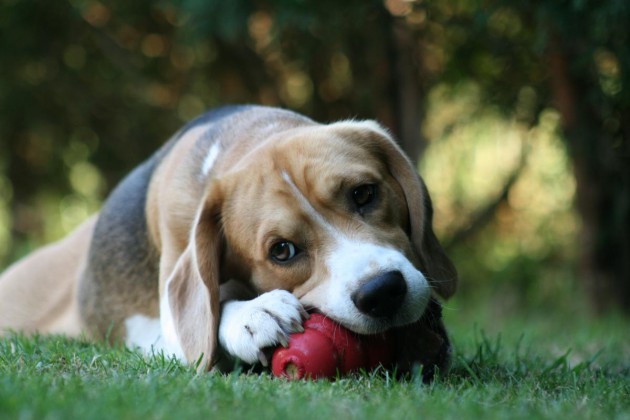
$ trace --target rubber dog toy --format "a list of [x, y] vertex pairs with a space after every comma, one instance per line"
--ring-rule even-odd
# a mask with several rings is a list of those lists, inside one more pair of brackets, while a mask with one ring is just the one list
[[277, 377], [284, 377], [291, 380], [304, 379], [334, 378], [360, 369], [371, 370], [380, 365], [387, 367], [391, 366], [393, 362], [393, 350], [392, 345], [386, 333], [374, 335], [359, 335], [349, 330], [327, 317], [318, 313], [313, 313], [304, 324], [304, 332], [291, 334], [288, 347], [278, 347], [272, 357], [272, 373]]

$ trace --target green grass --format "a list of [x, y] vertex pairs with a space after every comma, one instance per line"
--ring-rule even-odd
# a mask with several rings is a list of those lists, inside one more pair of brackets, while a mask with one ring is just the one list
[[288, 382], [257, 374], [196, 374], [193, 370], [165, 357], [145, 358], [132, 351], [58, 337], [10, 337], [0, 340], [0, 418], [40, 419], [93, 418], [177, 418], [256, 418], [344, 419], [489, 418], [630, 418], [630, 323], [619, 316], [594, 321], [587, 318], [547, 314], [524, 314], [499, 317], [450, 307], [445, 311], [457, 349], [453, 369], [430, 385], [423, 385], [418, 379], [396, 380], [386, 373], [361, 374], [331, 382]]

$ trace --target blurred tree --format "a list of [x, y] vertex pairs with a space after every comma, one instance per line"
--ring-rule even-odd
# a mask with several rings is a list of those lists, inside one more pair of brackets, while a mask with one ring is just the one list
[[248, 0], [234, 0], [230, 2], [187, 0], [181, 5], [191, 16], [192, 38], [204, 37], [217, 40], [223, 47], [223, 56], [236, 57], [246, 72], [246, 79], [259, 89], [259, 99], [301, 110], [319, 120], [331, 120], [350, 117], [377, 118], [395, 133], [414, 157], [418, 156], [423, 143], [420, 130], [423, 113], [422, 108], [425, 85], [420, 82], [422, 73], [417, 37], [412, 26], [395, 17], [396, 9], [385, 9], [382, 0], [350, 0], [342, 2], [331, 0], [312, 2], [288, 0], [275, 0], [264, 2], [252, 2]]
[[415, 2], [415, 8], [430, 17], [431, 25], [425, 34], [426, 38], [440, 45], [444, 57], [440, 80], [453, 85], [470, 77], [480, 85], [487, 101], [497, 105], [507, 114], [524, 121], [536, 121], [546, 107], [554, 107], [560, 112], [564, 137], [572, 159], [577, 188], [577, 208], [582, 219], [581, 249], [581, 273], [596, 309], [606, 310], [616, 306], [630, 313], [630, 118], [630, 96], [627, 92], [630, 81], [630, 50], [629, 46], [630, 6], [625, 0], [590, 1], [537, 1], [482, 0], [470, 2]]
[[576, 2], [572, 5], [560, 4], [544, 8], [547, 32], [549, 37], [546, 52], [549, 62], [549, 80], [554, 103], [562, 115], [563, 130], [574, 165], [574, 172], [577, 183], [577, 207], [583, 219], [581, 267], [583, 275], [598, 310], [607, 310], [611, 304], [621, 307], [630, 313], [630, 98], [628, 91], [630, 84], [630, 53], [628, 27], [630, 23], [630, 5], [623, 1]]
[[[58, 201], [77, 192], [71, 176], [77, 165], [90, 161], [103, 168], [100, 174], [111, 188], [121, 174], [145, 156], [164, 140], [165, 133], [173, 131], [178, 123], [172, 109], [158, 106], [152, 96], [167, 72], [156, 46], [151, 44], [151, 34], [164, 33], [172, 28], [164, 19], [155, 17], [150, 7], [112, 10], [97, 2], [72, 3], [63, 1], [54, 4], [27, 0], [1, 2], [0, 7], [0, 148], [5, 154], [6, 171], [13, 185], [11, 205], [13, 242], [19, 244], [25, 240], [45, 236], [43, 219], [53, 215], [41, 213], [40, 203], [52, 196]], [[12, 259], [21, 251], [13, 248]]]
[[[293, 0], [181, 0], [176, 2], [73, 0], [54, 2], [6, 0], [0, 4], [0, 192], [10, 191], [0, 198], [0, 221], [4, 220], [2, 205], [9, 203], [12, 244], [49, 241], [63, 232], [59, 230], [47, 231], [45, 220], [66, 221], [65, 231], [98, 207], [98, 203], [126, 172], [146, 157], [183, 123], [208, 108], [228, 103], [249, 102], [289, 107], [321, 120], [358, 117], [379, 119], [397, 135], [413, 159], [421, 153], [425, 144], [421, 129], [428, 92], [438, 84], [456, 86], [474, 79], [484, 102], [526, 126], [536, 126], [547, 108], [556, 107], [562, 116], [563, 133], [574, 163], [578, 206], [583, 220], [582, 267], [596, 304], [602, 309], [613, 303], [630, 310], [630, 232], [629, 123], [629, 84], [628, 0], [585, 1], [463, 0], [436, 1], [378, 0], [317, 1]], [[504, 204], [520, 172], [518, 167], [498, 196], [479, 211], [472, 230], [453, 233], [455, 237], [469, 236]], [[26, 251], [13, 247], [6, 258], [12, 260]], [[459, 120], [474, 119], [478, 115], [464, 115]]]
[[[85, 205], [80, 214], [96, 210], [71, 180], [83, 177], [86, 168], [103, 168], [96, 175], [104, 186], [97, 194], [101, 199], [130, 168], [152, 153], [179, 125], [211, 107], [229, 103], [258, 103], [293, 108], [322, 121], [349, 118], [377, 118], [402, 137], [409, 149], [419, 144], [422, 100], [417, 97], [418, 75], [403, 61], [415, 56], [414, 45], [405, 26], [399, 26], [396, 37], [392, 29], [395, 22], [380, 0], [323, 1], [315, 3], [287, 0], [262, 2], [185, 0], [173, 3], [157, 3], [150, 0], [101, 2], [97, 0], [71, 0], [58, 3], [7, 0], [0, 5], [0, 108], [3, 118], [0, 127], [0, 148], [6, 157], [6, 173], [13, 186], [11, 203], [12, 241], [17, 244], [36, 237], [36, 243], [53, 239], [60, 231], [47, 232], [43, 219], [51, 219], [51, 203], [69, 197]], [[13, 249], [8, 258], [13, 259], [27, 250]], [[404, 83], [397, 80], [403, 73]]]

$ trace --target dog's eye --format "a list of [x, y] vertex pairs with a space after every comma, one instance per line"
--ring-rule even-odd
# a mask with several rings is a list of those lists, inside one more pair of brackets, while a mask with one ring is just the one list
[[371, 203], [374, 199], [376, 194], [376, 186], [373, 184], [366, 184], [358, 187], [352, 191], [352, 199], [356, 206], [360, 209]]
[[292, 242], [283, 240], [276, 243], [271, 247], [270, 252], [270, 256], [272, 260], [276, 262], [281, 263], [287, 262], [295, 257], [299, 253], [299, 249]]

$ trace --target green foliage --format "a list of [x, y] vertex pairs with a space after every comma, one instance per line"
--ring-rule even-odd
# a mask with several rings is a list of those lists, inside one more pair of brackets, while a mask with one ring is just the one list
[[551, 92], [548, 87], [548, 57], [550, 45], [559, 36], [575, 51], [569, 52], [581, 58], [572, 62], [572, 71], [585, 77], [591, 77], [594, 82], [590, 97], [581, 99], [597, 102], [599, 106], [628, 107], [628, 95], [622, 95], [622, 87], [630, 84], [630, 56], [627, 27], [630, 22], [630, 8], [624, 0], [599, 1], [552, 1], [540, 2], [497, 0], [479, 0], [470, 2], [433, 2], [421, 3], [418, 7], [431, 15], [434, 26], [426, 32], [430, 40], [439, 35], [445, 38], [437, 41], [444, 50], [445, 60], [441, 77], [450, 83], [456, 83], [464, 79], [472, 79], [481, 84], [482, 90], [490, 101], [500, 104], [506, 112], [512, 112], [520, 89], [527, 86], [535, 89], [539, 99], [539, 106], [550, 106], [552, 101]]
[[240, 0], [225, 2], [218, 0], [207, 1], [191, 0], [178, 1], [178, 9], [184, 13], [194, 36], [216, 37], [232, 41], [239, 40], [246, 42], [252, 15], [262, 11], [273, 14], [275, 35], [280, 38], [284, 38], [281, 33], [289, 31], [298, 36], [306, 39], [314, 37], [322, 41], [327, 41], [344, 38], [346, 31], [361, 29], [361, 24], [366, 17], [382, 8], [382, 2], [378, 0], [350, 0], [342, 3], [331, 0], [312, 2], [304, 0], [275, 0], [263, 3]]
[[[75, 0], [63, 3], [27, 1], [4, 1], [0, 6], [0, 114], [0, 221], [0, 261], [13, 261], [36, 246], [61, 237], [97, 209], [103, 198], [129, 170], [147, 157], [184, 123], [209, 108], [223, 104], [248, 102], [292, 107], [323, 120], [387, 114], [386, 106], [375, 111], [372, 98], [384, 98], [389, 87], [382, 71], [375, 73], [369, 70], [384, 59], [388, 16], [379, 1], [331, 2], [277, 1], [264, 6], [242, 1], [224, 2], [184, 1], [177, 3], [143, 1], [102, 3], [96, 0]], [[364, 34], [364, 23], [371, 25], [372, 32]]]
[[[455, 259], [461, 279], [459, 293], [465, 296], [481, 293], [489, 293], [511, 301], [517, 307], [546, 304], [553, 306], [561, 305], [571, 300], [576, 293], [574, 260], [577, 252], [575, 239], [579, 225], [573, 206], [575, 195], [575, 184], [562, 140], [558, 135], [558, 114], [550, 109], [543, 113], [535, 126], [524, 124], [516, 118], [506, 118], [503, 112], [495, 107], [488, 107], [482, 99], [483, 93], [475, 82], [455, 86], [439, 85], [429, 95], [425, 134], [430, 141], [419, 167], [431, 192], [435, 209], [434, 224], [447, 246], [450, 255]], [[511, 176], [517, 178], [495, 210], [496, 215], [474, 235], [458, 239], [457, 233], [478, 222], [478, 210], [499, 196]]]

